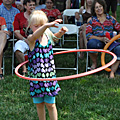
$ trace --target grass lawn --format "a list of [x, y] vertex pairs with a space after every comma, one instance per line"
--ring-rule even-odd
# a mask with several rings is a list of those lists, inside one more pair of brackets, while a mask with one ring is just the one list
[[[101, 72], [81, 78], [63, 81], [59, 81], [62, 90], [56, 98], [56, 104], [58, 112], [58, 120], [120, 120], [120, 80], [119, 75], [116, 75], [115, 79], [109, 79], [108, 75], [110, 74], [105, 71], [101, 71]], [[5, 79], [0, 81], [0, 120], [38, 120], [36, 108], [31, 99], [29, 93], [29, 81], [20, 78], [15, 75], [11, 76], [10, 71], [9, 64], [10, 64], [8, 59], [6, 59], [6, 72]], [[56, 65], [69, 66], [73, 65], [73, 59], [71, 58], [74, 58], [73, 54], [70, 54], [66, 55], [59, 56], [61, 55], [59, 55], [55, 57]], [[75, 71], [65, 70], [57, 70], [57, 76], [63, 76], [75, 74]], [[81, 72], [85, 72], [85, 61], [86, 59], [82, 60], [79, 60], [79, 73]], [[117, 15], [117, 19], [120, 23], [120, 17], [119, 13], [120, 11], [120, 7], [118, 7]], [[46, 109], [47, 113], [46, 114], [47, 120], [49, 120], [48, 112]], [[67, 42], [65, 44], [69, 46]]]

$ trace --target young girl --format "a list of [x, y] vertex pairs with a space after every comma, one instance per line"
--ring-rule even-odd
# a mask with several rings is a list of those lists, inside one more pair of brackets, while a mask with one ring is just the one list
[[[82, 15], [83, 20], [83, 24], [80, 28], [80, 48], [83, 49], [87, 48], [87, 44], [86, 33], [86, 25], [88, 24], [86, 24], [89, 17], [91, 17], [91, 8], [94, 1], [95, 0], [85, 0], [84, 6], [81, 6], [80, 11], [79, 9], [79, 13], [76, 13], [75, 16], [76, 19], [79, 18], [80, 15]], [[84, 58], [84, 54], [85, 53], [81, 52], [79, 58], [82, 59]], [[80, 21], [79, 19], [78, 21]]]
[[[60, 19], [54, 21], [50, 23], [46, 22], [48, 21], [46, 14], [40, 10], [35, 10], [30, 16], [28, 27], [32, 28], [33, 34], [29, 35], [28, 38], [29, 45], [30, 49], [28, 52], [28, 61], [29, 59], [28, 68], [28, 73], [29, 77], [38, 78], [55, 78], [56, 76], [54, 61], [53, 56], [53, 52], [52, 47], [53, 41], [58, 40], [67, 30], [67, 28], [63, 27], [60, 29], [58, 33], [53, 34], [49, 29], [49, 27], [57, 27], [56, 24], [60, 24], [58, 23], [63, 21]], [[35, 103], [37, 107], [37, 111], [39, 118], [39, 120], [45, 120], [45, 104], [49, 112], [50, 120], [57, 120], [57, 111], [55, 103], [55, 96], [59, 94], [57, 93], [61, 90], [57, 82], [58, 81], [30, 81], [30, 92], [31, 96], [33, 99], [33, 103]]]

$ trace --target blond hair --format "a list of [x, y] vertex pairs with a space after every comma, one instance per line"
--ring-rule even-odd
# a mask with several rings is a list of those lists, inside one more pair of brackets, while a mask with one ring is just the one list
[[31, 14], [28, 20], [28, 26], [26, 30], [26, 33], [28, 29], [33, 22], [35, 25], [41, 25], [41, 26], [48, 22], [48, 19], [46, 15], [43, 11], [39, 10], [34, 10]]

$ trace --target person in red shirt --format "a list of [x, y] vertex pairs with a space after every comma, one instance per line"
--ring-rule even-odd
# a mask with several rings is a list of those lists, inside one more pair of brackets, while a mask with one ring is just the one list
[[2, 17], [0, 17], [0, 80], [3, 79], [4, 79], [2, 69], [1, 70], [2, 65], [3, 53], [3, 51], [5, 47], [7, 39], [7, 31], [8, 31], [6, 26], [6, 22], [4, 18]]
[[53, 6], [54, 4], [54, 0], [47, 0], [45, 1], [46, 7], [46, 9], [40, 9], [44, 12], [45, 12], [48, 18], [49, 22], [51, 22], [59, 18], [60, 20], [62, 18], [61, 14], [59, 10], [54, 8]]
[[[35, 8], [36, 2], [35, 0], [24, 0], [23, 4], [26, 10], [27, 11], [19, 13], [15, 16], [14, 23], [14, 30], [15, 36], [18, 40], [15, 44], [14, 51], [17, 59], [19, 63], [21, 63], [25, 61], [25, 55], [27, 54], [27, 50], [29, 49], [28, 43], [26, 38], [27, 36], [25, 32], [26, 32], [26, 28], [28, 25], [28, 20], [31, 13]], [[26, 65], [23, 65], [23, 73], [24, 77], [26, 72], [27, 72]]]

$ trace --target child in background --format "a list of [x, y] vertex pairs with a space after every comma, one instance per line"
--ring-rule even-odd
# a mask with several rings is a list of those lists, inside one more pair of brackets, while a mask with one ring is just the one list
[[[30, 16], [28, 27], [29, 28], [30, 26], [31, 30], [32, 28], [33, 34], [29, 35], [27, 39], [28, 39], [28, 41], [30, 49], [28, 52], [28, 61], [29, 59], [28, 68], [28, 76], [34, 78], [55, 78], [56, 76], [54, 61], [53, 55], [53, 51], [52, 47], [53, 41], [58, 40], [67, 30], [67, 28], [63, 27], [60, 29], [58, 33], [53, 34], [49, 29], [49, 27], [59, 27], [55, 24], [58, 24], [63, 21], [60, 19], [58, 19], [52, 22], [48, 23], [48, 20], [46, 15], [43, 11], [39, 10], [35, 10]], [[49, 112], [49, 114], [50, 120], [57, 120], [57, 111], [55, 103], [55, 97], [61, 89], [60, 88], [57, 81], [30, 81], [30, 92], [31, 96], [33, 99], [33, 103], [35, 103], [37, 108], [37, 112], [38, 114], [39, 120], [45, 120], [45, 104], [47, 108]]]

